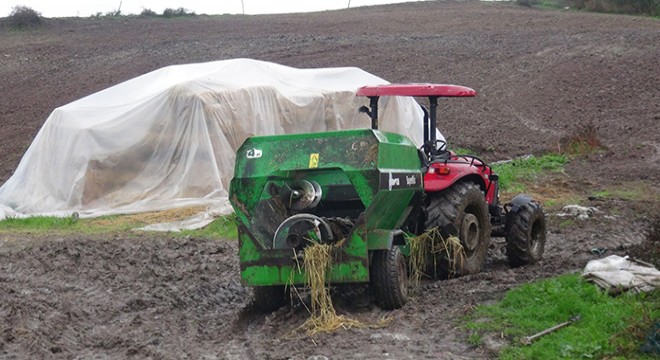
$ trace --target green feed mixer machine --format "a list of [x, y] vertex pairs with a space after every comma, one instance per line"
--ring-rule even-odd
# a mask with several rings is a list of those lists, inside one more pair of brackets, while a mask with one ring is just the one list
[[[497, 176], [486, 162], [473, 155], [458, 155], [446, 149], [446, 143], [436, 139], [436, 111], [439, 97], [475, 97], [476, 91], [463, 86], [426, 84], [390, 85], [360, 87], [356, 95], [369, 97], [369, 105], [358, 109], [371, 118], [371, 128], [328, 132], [251, 137], [246, 140], [237, 152], [234, 177], [230, 187], [230, 200], [237, 215], [241, 278], [245, 285], [254, 287], [256, 305], [264, 310], [276, 309], [286, 303], [288, 286], [305, 285], [306, 274], [300, 266], [305, 247], [314, 243], [333, 244], [332, 265], [326, 280], [333, 284], [370, 284], [377, 304], [385, 309], [401, 308], [407, 299], [409, 239], [426, 233], [445, 238], [453, 236], [460, 241], [459, 260], [441, 256], [433, 261], [429, 274], [462, 275], [480, 272], [484, 265], [491, 236], [505, 237], [509, 265], [519, 266], [540, 261], [546, 238], [545, 216], [540, 204], [525, 195], [518, 195], [509, 203], [500, 205]], [[429, 110], [423, 107], [424, 143], [420, 148], [403, 135], [378, 131], [378, 103], [381, 96], [404, 96], [429, 97]]]

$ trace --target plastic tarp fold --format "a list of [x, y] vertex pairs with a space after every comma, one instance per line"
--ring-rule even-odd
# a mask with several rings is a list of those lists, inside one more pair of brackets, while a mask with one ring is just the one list
[[628, 256], [622, 257], [615, 255], [611, 255], [602, 259], [593, 260], [589, 261], [584, 270], [582, 276], [589, 281], [593, 282], [611, 294], [617, 294], [621, 292], [631, 290], [637, 292], [648, 292], [660, 287], [660, 271], [651, 266], [646, 266], [636, 263], [636, 260], [629, 260]]
[[[236, 150], [248, 136], [327, 131], [370, 126], [369, 117], [356, 111], [369, 100], [355, 97], [355, 92], [360, 86], [386, 84], [385, 80], [357, 68], [298, 69], [267, 62], [247, 59], [234, 59], [205, 63], [169, 66], [135, 78], [55, 109], [43, 125], [12, 176], [0, 189], [0, 218], [33, 215], [67, 216], [76, 211], [82, 217], [151, 211], [190, 206], [210, 206], [220, 213], [230, 212], [227, 200], [229, 182], [232, 177]], [[382, 130], [401, 133], [420, 145], [422, 140], [422, 112], [413, 98], [381, 98], [379, 120]]]

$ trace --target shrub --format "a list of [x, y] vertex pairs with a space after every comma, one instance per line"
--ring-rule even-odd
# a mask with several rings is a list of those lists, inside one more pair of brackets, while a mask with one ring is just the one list
[[19, 28], [23, 28], [36, 26], [40, 25], [42, 21], [41, 14], [33, 9], [29, 7], [25, 6], [15, 6], [12, 10], [9, 17], [10, 24], [14, 27]]
[[106, 11], [105, 17], [117, 17], [121, 16], [121, 10], [119, 9], [111, 11], [107, 12]]
[[660, 0], [569, 0], [571, 7], [578, 9], [583, 9], [589, 11], [613, 13], [638, 14], [643, 14], [653, 16], [660, 16]]
[[538, 4], [538, 0], [516, 0], [516, 4], [522, 6], [531, 7]]
[[167, 8], [164, 10], [162, 16], [166, 18], [180, 17], [189, 16], [194, 16], [195, 14], [194, 12], [190, 11], [190, 12], [186, 9], [182, 7], [177, 9]]
[[148, 9], [144, 8], [142, 12], [140, 13], [140, 17], [156, 17], [158, 16], [156, 12], [150, 9]]

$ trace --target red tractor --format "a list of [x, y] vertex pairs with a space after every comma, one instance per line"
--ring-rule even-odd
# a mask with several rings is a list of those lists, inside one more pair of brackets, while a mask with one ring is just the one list
[[526, 195], [518, 195], [502, 206], [499, 201], [498, 177], [486, 162], [474, 155], [458, 155], [448, 150], [446, 141], [436, 139], [438, 97], [475, 97], [476, 91], [464, 86], [429, 84], [391, 84], [377, 86], [366, 86], [359, 89], [356, 95], [369, 97], [370, 101], [369, 107], [364, 106], [359, 110], [369, 115], [372, 121], [372, 129], [378, 129], [378, 101], [380, 96], [401, 96], [428, 97], [430, 109], [423, 108], [424, 143], [418, 151], [422, 165], [424, 191], [422, 200], [417, 202], [405, 224], [404, 230], [418, 235], [429, 229], [437, 227], [445, 237], [451, 235], [457, 236], [463, 248], [463, 258], [450, 266], [448, 259], [439, 262], [436, 271], [445, 275], [466, 275], [480, 272], [484, 265], [491, 236], [506, 237], [506, 251], [509, 264], [514, 267], [538, 262], [542, 257], [546, 240], [546, 221], [541, 205]]

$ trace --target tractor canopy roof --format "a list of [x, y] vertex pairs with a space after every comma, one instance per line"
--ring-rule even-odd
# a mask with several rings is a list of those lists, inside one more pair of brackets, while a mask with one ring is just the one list
[[372, 85], [359, 88], [356, 95], [369, 97], [380, 96], [402, 96], [447, 97], [472, 97], [476, 96], [476, 91], [470, 88], [463, 86], [447, 84], [389, 84], [385, 85]]

